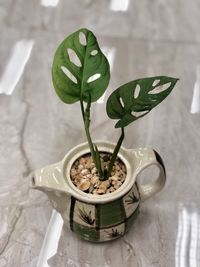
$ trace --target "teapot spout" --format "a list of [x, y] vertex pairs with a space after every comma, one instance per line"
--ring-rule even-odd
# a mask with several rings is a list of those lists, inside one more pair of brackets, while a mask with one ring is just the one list
[[37, 170], [33, 173], [32, 182], [32, 188], [40, 190], [45, 192], [48, 191], [58, 191], [66, 193], [70, 194], [69, 193], [69, 188], [63, 176], [62, 169], [62, 162], [57, 162], [59, 163], [52, 164]]

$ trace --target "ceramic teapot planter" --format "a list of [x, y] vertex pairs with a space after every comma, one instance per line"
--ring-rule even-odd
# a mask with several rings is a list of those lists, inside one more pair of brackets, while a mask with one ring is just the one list
[[[63, 160], [57, 163], [45, 167], [36, 171], [32, 180], [32, 187], [45, 192], [48, 196], [53, 206], [61, 215], [64, 221], [65, 225], [82, 238], [89, 241], [98, 242], [102, 242], [115, 239], [125, 234], [132, 224], [139, 211], [140, 203], [152, 196], [163, 188], [166, 179], [164, 166], [161, 158], [156, 151], [149, 148], [129, 149], [121, 148], [118, 156], [125, 165], [127, 173], [126, 179], [119, 189], [111, 193], [102, 195], [94, 195], [83, 192], [76, 187], [72, 182], [70, 176], [70, 170], [73, 163], [80, 157], [90, 152], [87, 142], [77, 146], [67, 153]], [[142, 186], [137, 179], [138, 173], [152, 165], [157, 165], [160, 171], [159, 176], [156, 181]], [[101, 152], [105, 152], [112, 153], [114, 148], [114, 144], [107, 142], [95, 142]]]

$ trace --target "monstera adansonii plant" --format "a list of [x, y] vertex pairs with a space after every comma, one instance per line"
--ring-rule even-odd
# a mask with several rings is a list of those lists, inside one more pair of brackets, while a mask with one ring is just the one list
[[93, 33], [87, 29], [83, 28], [69, 35], [58, 47], [55, 54], [52, 67], [52, 78], [54, 87], [57, 94], [64, 103], [71, 104], [76, 102], [80, 102], [81, 111], [85, 130], [92, 158], [96, 166], [101, 180], [109, 178], [118, 153], [124, 139], [124, 128], [134, 121], [144, 116], [165, 99], [170, 93], [179, 79], [165, 76], [160, 76], [143, 78], [131, 81], [117, 88], [109, 97], [107, 101], [106, 108], [107, 114], [109, 118], [117, 120], [115, 127], [121, 129], [121, 134], [112, 154], [108, 170], [103, 170], [98, 148], [92, 140], [90, 133], [90, 112], [91, 104], [99, 99], [104, 93], [109, 84], [110, 76], [110, 69], [108, 61], [104, 54], [103, 54]]

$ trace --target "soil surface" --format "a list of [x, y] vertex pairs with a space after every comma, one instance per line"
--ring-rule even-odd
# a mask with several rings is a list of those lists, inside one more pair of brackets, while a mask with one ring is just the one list
[[[72, 182], [76, 186], [82, 191], [86, 193], [95, 194], [99, 195], [111, 193], [118, 189], [122, 185], [125, 180], [126, 176], [126, 168], [123, 162], [118, 158], [115, 163], [112, 170], [111, 175], [107, 180], [101, 181], [97, 170], [90, 154], [88, 154], [83, 156], [76, 160], [72, 166], [70, 173]], [[103, 170], [108, 170], [109, 162], [110, 162], [111, 154], [107, 153], [100, 153], [101, 161], [103, 166], [104, 166]]]

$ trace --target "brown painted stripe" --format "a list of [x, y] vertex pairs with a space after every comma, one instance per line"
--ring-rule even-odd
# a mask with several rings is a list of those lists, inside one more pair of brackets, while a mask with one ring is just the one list
[[70, 228], [72, 232], [73, 230], [73, 223], [74, 219], [73, 221], [74, 213], [76, 199], [72, 196], [71, 195], [71, 199], [70, 214]]

